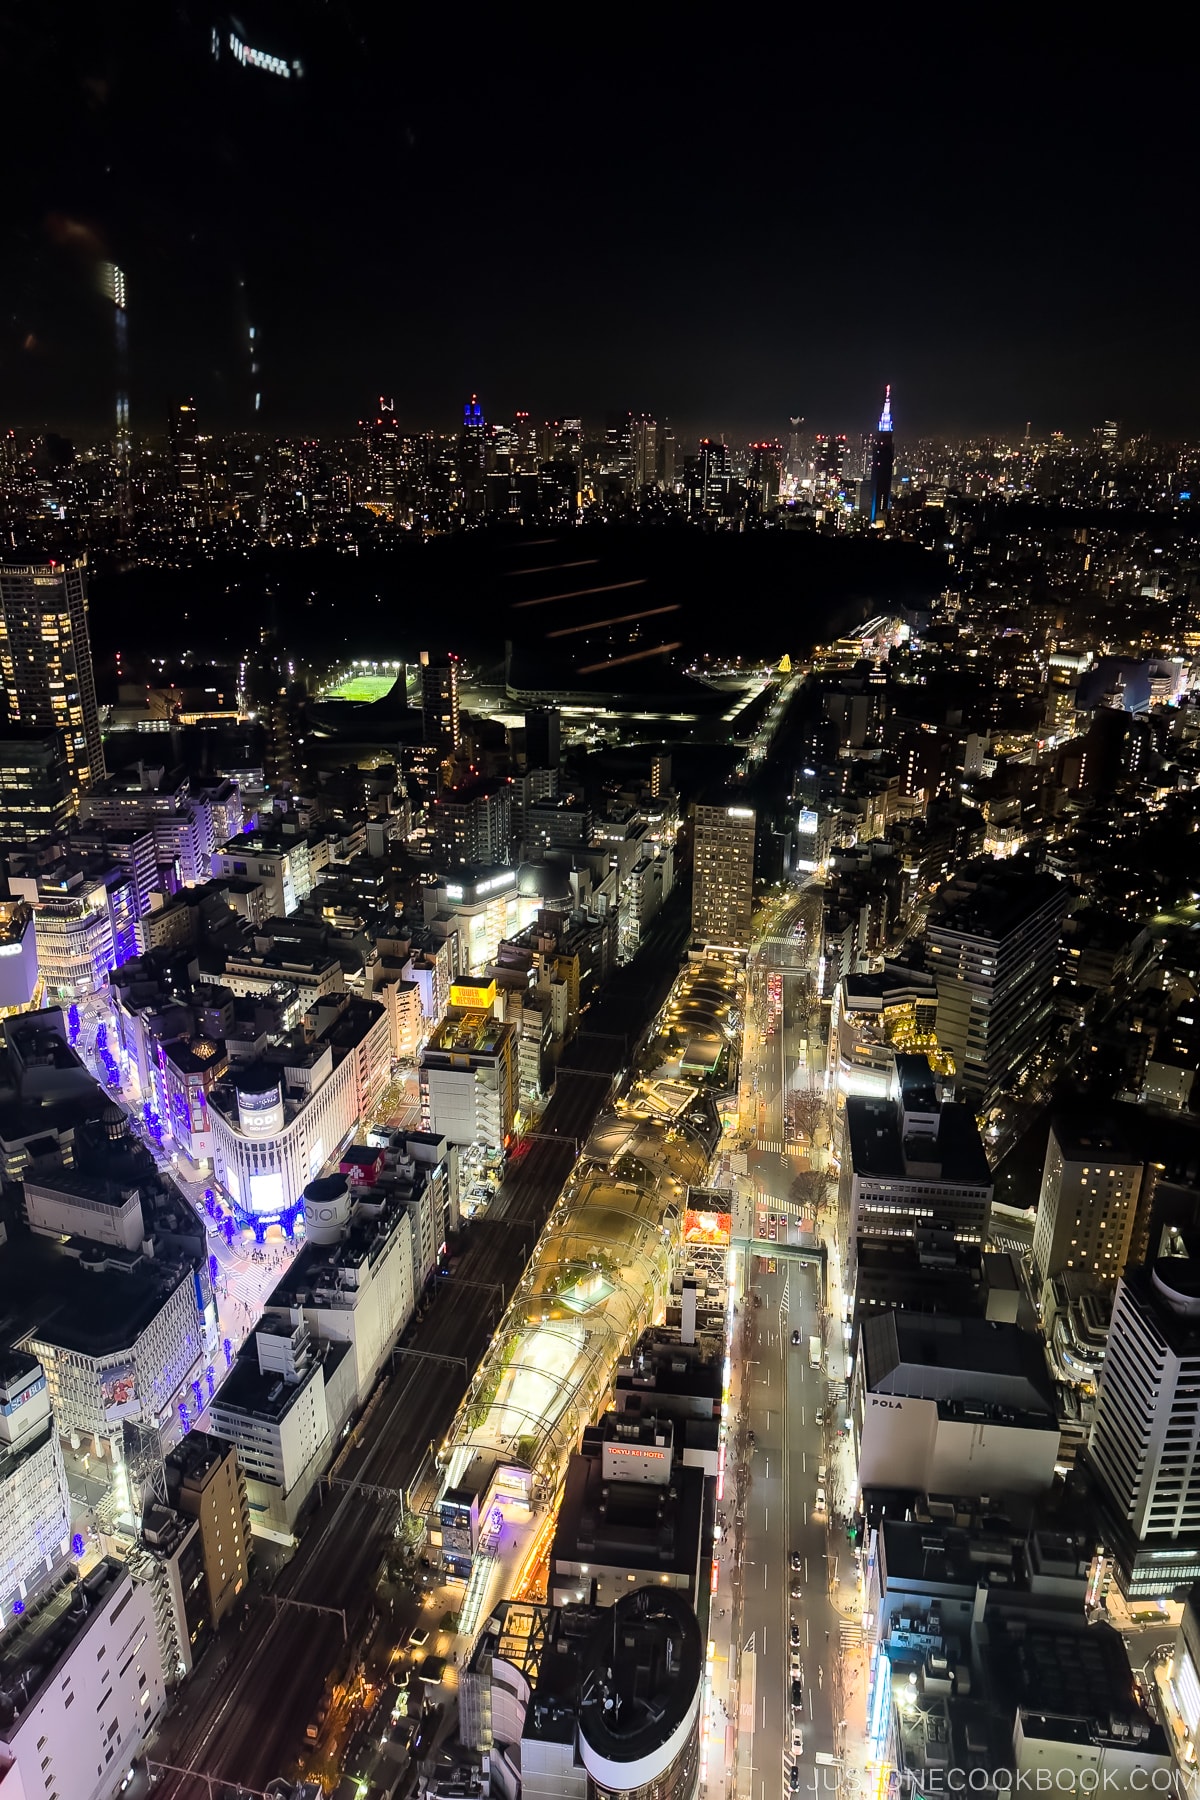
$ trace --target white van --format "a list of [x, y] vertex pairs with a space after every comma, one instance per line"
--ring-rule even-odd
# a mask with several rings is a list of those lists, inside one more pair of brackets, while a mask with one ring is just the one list
[[819, 1484], [824, 1484], [827, 1477], [827, 1464], [822, 1460], [817, 1467], [817, 1480]]

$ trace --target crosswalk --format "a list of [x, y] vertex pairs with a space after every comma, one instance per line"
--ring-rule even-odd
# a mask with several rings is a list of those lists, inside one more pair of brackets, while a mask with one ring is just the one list
[[770, 1153], [782, 1154], [783, 1145], [781, 1140], [760, 1138], [756, 1140], [759, 1150]]
[[841, 1646], [843, 1650], [853, 1649], [861, 1646], [866, 1642], [861, 1622], [842, 1618], [839, 1623], [839, 1633]]

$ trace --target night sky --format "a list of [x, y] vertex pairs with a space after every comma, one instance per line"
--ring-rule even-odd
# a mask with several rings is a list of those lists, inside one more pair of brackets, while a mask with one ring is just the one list
[[[1194, 70], [1161, 33], [1158, 50], [1100, 36], [1100, 11], [894, 8], [460, 7], [307, 0], [235, 7], [251, 44], [305, 65], [289, 82], [211, 55], [213, 27], [227, 45], [230, 13], [156, 0], [143, 5], [10, 7], [0, 38], [6, 101], [0, 425], [98, 435], [108, 426], [114, 380], [111, 317], [97, 291], [96, 261], [113, 256], [127, 272], [134, 434], [160, 431], [171, 398], [195, 394], [211, 427], [250, 426], [256, 385], [264, 430], [348, 432], [384, 392], [411, 425], [452, 429], [465, 394], [478, 389], [488, 416], [602, 416], [625, 407], [673, 418], [680, 433], [785, 434], [790, 412], [817, 429], [868, 429], [890, 379], [899, 433], [1081, 429], [1113, 416], [1127, 429], [1194, 435], [1197, 409]], [[247, 324], [256, 325], [263, 372], [249, 374]]]

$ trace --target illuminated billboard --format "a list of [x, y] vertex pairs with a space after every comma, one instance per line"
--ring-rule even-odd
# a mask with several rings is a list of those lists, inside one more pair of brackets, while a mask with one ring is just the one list
[[252, 1174], [249, 1178], [250, 1196], [250, 1212], [261, 1217], [276, 1216], [284, 1211], [285, 1203], [283, 1177], [281, 1173]]
[[452, 983], [450, 987], [450, 1005], [466, 1009], [477, 1009], [491, 1011], [494, 1007], [496, 996], [496, 984], [494, 980], [487, 982], [464, 982]]
[[99, 1371], [101, 1402], [106, 1420], [115, 1421], [134, 1415], [139, 1411], [135, 1362], [131, 1359], [125, 1359]]
[[684, 1228], [683, 1235], [685, 1243], [722, 1247], [729, 1246], [732, 1227], [732, 1214], [728, 1212], [706, 1211], [687, 1209], [684, 1214]]

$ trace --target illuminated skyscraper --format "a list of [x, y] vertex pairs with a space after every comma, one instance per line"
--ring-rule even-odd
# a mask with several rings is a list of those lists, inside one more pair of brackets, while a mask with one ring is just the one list
[[700, 805], [696, 806], [693, 863], [692, 931], [695, 939], [718, 948], [746, 949], [751, 937], [756, 816], [753, 808]]
[[189, 496], [197, 495], [200, 485], [200, 476], [198, 442], [198, 416], [195, 401], [189, 398], [173, 409], [168, 422], [168, 433], [170, 453], [179, 489]]
[[486, 464], [487, 428], [482, 407], [476, 395], [472, 394], [463, 411], [462, 450], [464, 467], [481, 470]]
[[115, 263], [106, 263], [101, 266], [104, 292], [113, 305], [117, 383], [115, 413], [116, 427], [114, 445], [118, 490], [118, 513], [123, 533], [127, 532], [131, 522], [129, 401], [128, 394], [128, 325], [124, 272]]
[[75, 795], [103, 777], [105, 771], [89, 639], [85, 560], [60, 563], [0, 566], [0, 714], [9, 725], [61, 730]]
[[732, 474], [728, 447], [725, 443], [702, 438], [695, 456], [686, 459], [685, 487], [688, 515], [719, 514], [728, 510], [732, 484]]
[[443, 664], [432, 665], [427, 652], [421, 652], [421, 685], [424, 740], [446, 754], [456, 751], [461, 746], [461, 733], [458, 688], [458, 659], [452, 656]]
[[748, 511], [753, 515], [763, 515], [778, 506], [784, 454], [783, 447], [777, 442], [763, 441], [749, 445], [749, 470], [746, 484]]
[[894, 463], [894, 431], [891, 410], [890, 383], [885, 389], [885, 400], [872, 445], [870, 480], [871, 484], [871, 506], [870, 519], [872, 524], [886, 520], [886, 515], [890, 506]]

